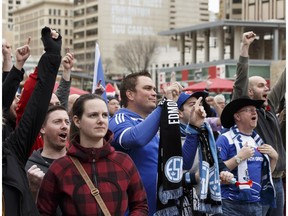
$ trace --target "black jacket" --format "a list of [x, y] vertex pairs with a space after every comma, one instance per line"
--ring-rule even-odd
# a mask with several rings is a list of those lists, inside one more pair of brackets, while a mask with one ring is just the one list
[[2, 188], [3, 188], [5, 215], [12, 216], [16, 215], [18, 216], [39, 215], [39, 213], [30, 192], [27, 176], [24, 168], [28, 158], [30, 150], [39, 132], [47, 111], [54, 85], [56, 77], [61, 61], [61, 56], [57, 54], [49, 54], [45, 53], [42, 56], [38, 64], [39, 73], [38, 76], [38, 81], [17, 128], [9, 135], [3, 143], [2, 152]]
[[13, 66], [10, 72], [3, 72], [3, 74], [7, 74], [7, 76], [5, 76], [5, 80], [3, 80], [2, 91], [2, 103], [3, 117], [2, 134], [2, 140], [3, 142], [15, 128], [16, 122], [16, 117], [11, 115], [10, 111], [10, 107], [13, 101], [18, 88], [20, 83], [23, 79], [24, 72], [23, 68], [20, 72], [15, 66]]

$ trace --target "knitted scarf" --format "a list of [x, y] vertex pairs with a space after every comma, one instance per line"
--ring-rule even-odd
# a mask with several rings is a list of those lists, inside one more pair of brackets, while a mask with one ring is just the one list
[[158, 191], [157, 200], [157, 210], [154, 216], [162, 216], [166, 215], [168, 216], [179, 215], [178, 204], [178, 199], [182, 196], [183, 192], [182, 183], [182, 169], [183, 165], [182, 150], [180, 134], [179, 120], [179, 116], [177, 104], [170, 100], [166, 100], [162, 106], [162, 109], [160, 121], [160, 138], [158, 160], [158, 174], [157, 193]]
[[[221, 193], [219, 173], [219, 169], [217, 153], [216, 146], [212, 130], [208, 122], [204, 122], [204, 124], [201, 128], [197, 128], [187, 124], [185, 131], [186, 134], [192, 134], [199, 135], [199, 143], [198, 147], [199, 161], [199, 165], [200, 181], [199, 185], [200, 189], [200, 193], [199, 198], [192, 189], [190, 190], [190, 194], [188, 194], [187, 198], [184, 202], [185, 206], [190, 206], [192, 209], [189, 210], [189, 207], [184, 211], [189, 213], [181, 215], [192, 215], [188, 212], [201, 212], [205, 213], [212, 214], [222, 213]], [[187, 190], [185, 186], [185, 195]]]
[[199, 156], [200, 186], [199, 207], [198, 211], [213, 214], [222, 213], [221, 198], [221, 192], [219, 172], [219, 168], [217, 154], [216, 146], [213, 134], [211, 129], [208, 123], [204, 121], [204, 127], [207, 134], [201, 133], [199, 135], [200, 145], [198, 146], [199, 150]]
[[[276, 206], [276, 194], [273, 183], [272, 178], [272, 176], [270, 168], [270, 160], [268, 155], [267, 154], [263, 154], [264, 162], [263, 160], [262, 167], [262, 173], [261, 184], [262, 188], [260, 194], [260, 200], [262, 205], [270, 205], [275, 208]], [[240, 142], [241, 138], [241, 134], [238, 128], [235, 124], [235, 126], [231, 127], [229, 132], [228, 132], [224, 134], [228, 139], [228, 140], [232, 140], [236, 148], [237, 153], [240, 149], [241, 149], [242, 145]], [[247, 170], [247, 159], [240, 164], [238, 166], [238, 180], [244, 178], [246, 174], [245, 175], [245, 170]], [[264, 143], [260, 136], [253, 130], [251, 137], [253, 138], [257, 146], [259, 146], [263, 144]], [[239, 189], [243, 191], [243, 196], [245, 196], [245, 193], [249, 193], [250, 188], [245, 186], [243, 187], [239, 187]]]

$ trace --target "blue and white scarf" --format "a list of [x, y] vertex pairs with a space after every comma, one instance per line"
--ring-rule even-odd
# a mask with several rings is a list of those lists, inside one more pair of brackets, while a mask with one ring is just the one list
[[[263, 154], [264, 162], [263, 160], [262, 167], [261, 189], [260, 194], [260, 201], [262, 205], [270, 205], [275, 208], [276, 206], [276, 194], [273, 183], [272, 178], [270, 166], [270, 160], [268, 155], [267, 154]], [[235, 124], [235, 126], [231, 127], [228, 133], [223, 134], [229, 139], [227, 140], [232, 140], [236, 148], [237, 153], [240, 149], [241, 149], [239, 141], [239, 137], [241, 137], [241, 133], [240, 133], [238, 128]], [[245, 175], [245, 170], [247, 170], [247, 159], [240, 164], [238, 166], [238, 176], [240, 180], [242, 178], [240, 177]], [[264, 143], [260, 136], [253, 130], [251, 136], [254, 140], [257, 146], [259, 146], [263, 144]], [[244, 186], [246, 185], [240, 185], [239, 189], [245, 191], [249, 190], [250, 189]]]
[[[207, 122], [204, 122], [204, 126], [208, 132], [209, 146], [210, 152], [213, 158], [214, 163], [211, 167], [207, 161], [203, 161], [202, 154], [202, 144], [198, 145], [199, 161], [200, 185], [199, 205], [194, 205], [194, 210], [207, 213], [212, 214], [222, 213], [221, 198], [221, 189], [220, 184], [219, 169], [217, 153], [216, 146], [214, 138], [211, 127]], [[190, 133], [197, 134], [196, 130], [191, 131], [191, 127], [190, 129], [186, 128], [186, 132]], [[209, 199], [207, 199], [208, 191], [212, 202], [209, 202]], [[198, 209], [195, 209], [195, 206], [198, 206]]]

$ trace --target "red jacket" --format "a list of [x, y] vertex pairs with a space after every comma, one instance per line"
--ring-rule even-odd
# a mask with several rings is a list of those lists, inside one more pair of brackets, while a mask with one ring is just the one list
[[[132, 160], [127, 154], [116, 151], [110, 144], [112, 137], [112, 133], [108, 131], [103, 148], [85, 148], [76, 143], [74, 143], [66, 154], [78, 158], [90, 178], [94, 184], [99, 190], [101, 196], [111, 215], [124, 215], [127, 209], [129, 209], [129, 214], [137, 216], [148, 215], [148, 207], [146, 193], [142, 183], [141, 178]], [[64, 215], [74, 216], [85, 215], [100, 215], [100, 209], [95, 199], [91, 194], [89, 188], [73, 163], [67, 155], [54, 161], [45, 175], [40, 189], [37, 204], [41, 215], [54, 215], [58, 205], [59, 205]]]
[[[33, 92], [37, 81], [38, 73], [38, 69], [39, 68], [35, 67], [34, 72], [29, 75], [29, 77], [25, 83], [23, 88], [24, 88], [23, 92], [22, 93], [16, 109], [17, 118], [16, 119], [16, 124], [17, 126], [19, 122], [22, 117], [28, 102]], [[29, 154], [30, 155], [31, 155], [33, 151], [43, 147], [44, 143], [40, 133], [39, 133], [37, 137]]]

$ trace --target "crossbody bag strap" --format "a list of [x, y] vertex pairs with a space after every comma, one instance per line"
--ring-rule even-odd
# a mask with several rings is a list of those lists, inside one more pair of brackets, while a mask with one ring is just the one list
[[72, 161], [78, 170], [79, 172], [82, 176], [89, 188], [96, 201], [99, 205], [101, 209], [105, 216], [111, 216], [111, 215], [104, 202], [100, 195], [99, 191], [94, 185], [86, 172], [81, 164], [78, 159], [73, 157], [69, 156]]

